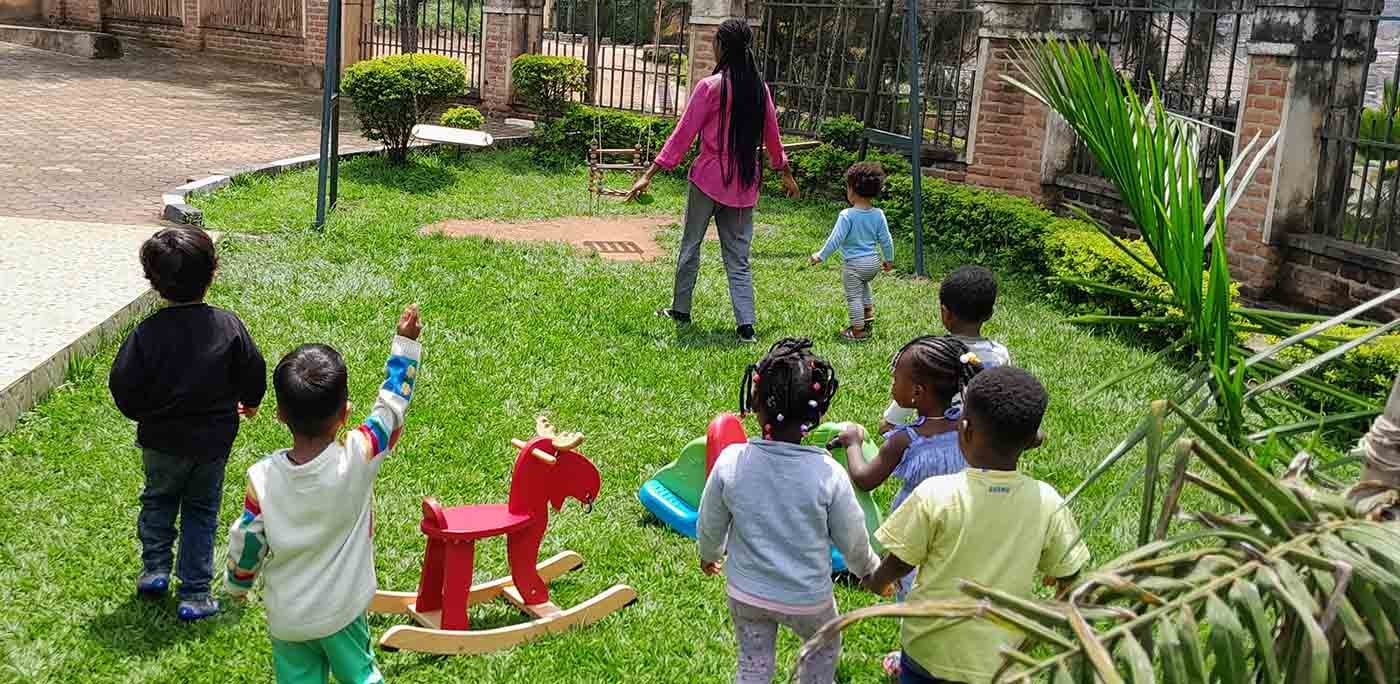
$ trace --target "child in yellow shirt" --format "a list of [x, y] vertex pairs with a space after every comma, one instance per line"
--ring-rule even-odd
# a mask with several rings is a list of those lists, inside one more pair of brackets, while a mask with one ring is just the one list
[[[921, 483], [875, 534], [890, 553], [864, 584], [873, 591], [879, 591], [917, 567], [919, 571], [907, 601], [964, 599], [957, 582], [963, 578], [1019, 597], [1031, 597], [1036, 573], [1063, 585], [1073, 580], [1090, 558], [1070, 511], [1062, 507], [1063, 500], [1054, 487], [1017, 471], [1021, 453], [1039, 444], [1038, 432], [1049, 398], [1042, 384], [1028, 372], [1002, 366], [979, 373], [964, 390], [964, 409], [958, 426], [960, 447], [969, 467], [960, 473], [930, 478]], [[952, 682], [975, 684], [990, 681], [1001, 664], [1000, 646], [1014, 647], [1019, 636], [991, 622], [970, 620], [954, 623], [934, 618], [906, 618], [902, 624], [901, 684]]]

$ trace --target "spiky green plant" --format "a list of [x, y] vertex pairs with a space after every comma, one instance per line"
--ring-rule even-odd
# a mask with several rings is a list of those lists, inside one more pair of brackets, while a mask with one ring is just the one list
[[[1166, 111], [1154, 89], [1145, 103], [1117, 72], [1106, 53], [1090, 44], [1050, 42], [1025, 44], [1017, 56], [1014, 83], [1058, 113], [1081, 138], [1137, 223], [1156, 263], [1139, 262], [1167, 282], [1187, 333], [1160, 356], [1183, 351], [1191, 356], [1185, 379], [1167, 400], [1156, 402], [1141, 423], [1067, 498], [1070, 502], [1143, 442], [1143, 465], [1117, 495], [1143, 485], [1138, 548], [1089, 573], [1060, 602], [1034, 602], [963, 582], [967, 600], [872, 607], [836, 619], [812, 640], [819, 643], [862, 618], [885, 615], [991, 620], [1026, 635], [1021, 648], [1005, 653], [1002, 681], [1105, 682], [1400, 682], [1400, 528], [1360, 515], [1312, 465], [1313, 457], [1294, 449], [1290, 437], [1334, 422], [1365, 420], [1380, 412], [1377, 403], [1318, 379], [1316, 370], [1400, 324], [1400, 319], [1343, 344], [1327, 343], [1318, 335], [1400, 295], [1400, 288], [1332, 318], [1232, 307], [1222, 227], [1277, 139], [1249, 141], [1208, 202], [1202, 202], [1195, 143], [1200, 125]], [[1338, 417], [1311, 413], [1280, 390], [1296, 383], [1340, 400], [1351, 409]], [[1285, 338], [1264, 349], [1248, 350], [1238, 342], [1243, 333], [1261, 332]], [[1291, 368], [1275, 360], [1280, 351], [1299, 345], [1316, 355]], [[1189, 488], [1211, 503], [1179, 517], [1180, 501]], [[1279, 477], [1269, 470], [1280, 448], [1299, 454]], [[1088, 282], [1079, 285], [1132, 298], [1154, 297]], [[1172, 521], [1183, 517], [1195, 527], [1172, 535]], [[1168, 469], [1161, 463], [1167, 450], [1176, 453]], [[1158, 479], [1168, 480], [1159, 506]], [[1294, 335], [1300, 320], [1316, 324]], [[1389, 490], [1390, 502], [1400, 501], [1400, 491]], [[1142, 322], [1122, 316], [1113, 322]]]

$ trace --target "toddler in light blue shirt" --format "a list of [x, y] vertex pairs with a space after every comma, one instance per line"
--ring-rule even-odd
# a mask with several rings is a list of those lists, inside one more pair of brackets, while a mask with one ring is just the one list
[[885, 217], [881, 210], [872, 206], [871, 200], [881, 192], [885, 176], [883, 169], [877, 162], [858, 162], [846, 170], [847, 199], [853, 205], [839, 214], [832, 232], [822, 249], [810, 257], [812, 265], [820, 263], [839, 250], [842, 254], [843, 262], [842, 278], [851, 324], [841, 335], [846, 339], [861, 340], [868, 338], [874, 317], [873, 298], [870, 283], [882, 269], [887, 271], [892, 268], [893, 243]]

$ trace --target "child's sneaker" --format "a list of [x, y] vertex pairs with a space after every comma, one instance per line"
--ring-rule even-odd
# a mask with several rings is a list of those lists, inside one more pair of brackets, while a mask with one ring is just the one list
[[218, 601], [206, 594], [198, 597], [181, 600], [178, 607], [177, 614], [180, 620], [187, 622], [191, 622], [214, 616], [219, 612], [220, 607]]
[[758, 339], [753, 325], [749, 324], [737, 326], [736, 331], [738, 340], [742, 343], [748, 344], [757, 343]]
[[169, 574], [162, 572], [144, 572], [137, 578], [137, 593], [142, 596], [149, 598], [158, 598], [164, 596], [169, 587]]

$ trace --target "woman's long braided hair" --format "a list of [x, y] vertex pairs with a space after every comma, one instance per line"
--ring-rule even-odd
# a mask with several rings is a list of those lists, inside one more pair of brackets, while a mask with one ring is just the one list
[[951, 336], [921, 336], [913, 339], [896, 353], [891, 362], [891, 372], [893, 373], [901, 358], [909, 358], [916, 384], [931, 387], [939, 398], [951, 405], [954, 399], [983, 368], [965, 343]]
[[[786, 338], [774, 344], [766, 356], [757, 363], [748, 366], [741, 381], [739, 400], [740, 413], [747, 415], [757, 406], [763, 406], [772, 420], [784, 426], [798, 424], [804, 433], [816, 425], [827, 412], [838, 388], [839, 383], [834, 369], [828, 361], [811, 352], [812, 342], [806, 338]], [[764, 425], [764, 432], [767, 437], [777, 426]]]
[[720, 25], [716, 34], [719, 50], [714, 74], [723, 73], [719, 91], [722, 110], [728, 109], [725, 118], [725, 144], [721, 174], [726, 185], [737, 177], [742, 188], [752, 187], [758, 180], [758, 146], [764, 124], [764, 117], [767, 106], [767, 94], [752, 47], [753, 33], [747, 22], [730, 17]]

